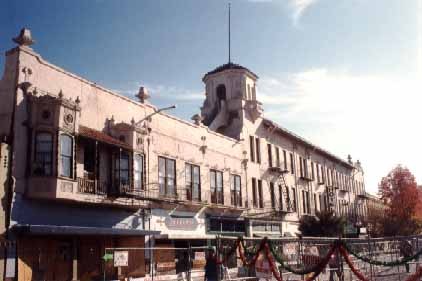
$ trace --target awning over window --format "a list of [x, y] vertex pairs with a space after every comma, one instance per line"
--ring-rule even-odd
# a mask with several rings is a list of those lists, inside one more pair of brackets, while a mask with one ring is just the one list
[[136, 236], [155, 235], [160, 233], [160, 231], [139, 230], [131, 229], [112, 228], [90, 227], [66, 226], [42, 225], [22, 225], [18, 224], [13, 226], [12, 226], [11, 230], [15, 233], [19, 235], [84, 235], [105, 235], [128, 236]]
[[79, 135], [88, 138], [96, 140], [100, 142], [101, 142], [120, 147], [130, 150], [133, 148], [129, 146], [129, 145], [115, 138], [100, 131], [90, 128], [83, 126], [79, 126]]

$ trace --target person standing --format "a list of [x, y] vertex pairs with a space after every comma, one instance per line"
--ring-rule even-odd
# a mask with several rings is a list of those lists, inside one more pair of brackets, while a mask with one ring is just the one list
[[217, 260], [214, 249], [210, 249], [207, 254], [205, 267], [204, 270], [205, 270], [204, 281], [217, 281], [218, 271], [218, 267]]

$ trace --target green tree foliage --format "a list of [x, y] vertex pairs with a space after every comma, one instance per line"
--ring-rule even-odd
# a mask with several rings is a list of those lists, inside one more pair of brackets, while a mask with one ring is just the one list
[[300, 219], [299, 224], [299, 230], [302, 236], [315, 237], [337, 237], [342, 235], [344, 230], [345, 222], [344, 218], [336, 216], [333, 211], [324, 211], [320, 212], [316, 212], [316, 216], [304, 216]]

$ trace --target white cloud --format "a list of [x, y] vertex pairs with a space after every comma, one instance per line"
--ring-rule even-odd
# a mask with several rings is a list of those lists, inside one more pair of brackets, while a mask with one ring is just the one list
[[286, 74], [275, 77], [265, 77], [260, 80], [258, 97], [263, 101], [267, 117], [272, 119], [315, 142], [315, 143], [344, 158], [349, 153], [363, 163], [366, 172], [367, 188], [372, 192], [376, 192], [378, 181], [385, 175], [398, 163], [408, 166], [420, 182], [422, 181], [422, 169], [418, 159], [422, 153], [422, 132], [418, 123], [422, 120], [422, 90], [421, 81], [415, 76], [384, 76], [370, 75], [366, 76], [352, 75], [346, 72], [340, 73], [334, 73], [324, 69], [312, 69], [301, 73]]
[[[282, 0], [281, 2], [286, 3], [290, 11], [293, 24], [297, 26], [301, 18], [308, 8], [320, 0], [289, 0], [286, 2], [286, 0]], [[271, 0], [247, 0], [248, 2], [257, 3], [267, 3], [272, 2], [276, 3], [281, 1]]]
[[289, 3], [290, 6], [292, 10], [292, 17], [294, 24], [298, 24], [299, 21], [301, 17], [309, 7], [317, 2], [319, 0], [290, 0]]

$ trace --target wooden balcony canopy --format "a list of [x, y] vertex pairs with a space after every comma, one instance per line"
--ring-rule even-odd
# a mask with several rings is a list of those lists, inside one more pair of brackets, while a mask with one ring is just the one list
[[85, 137], [91, 139], [93, 139], [97, 141], [111, 145], [120, 147], [129, 150], [133, 150], [132, 147], [125, 143], [103, 132], [90, 128], [81, 125], [80, 127], [79, 125], [79, 136]]

